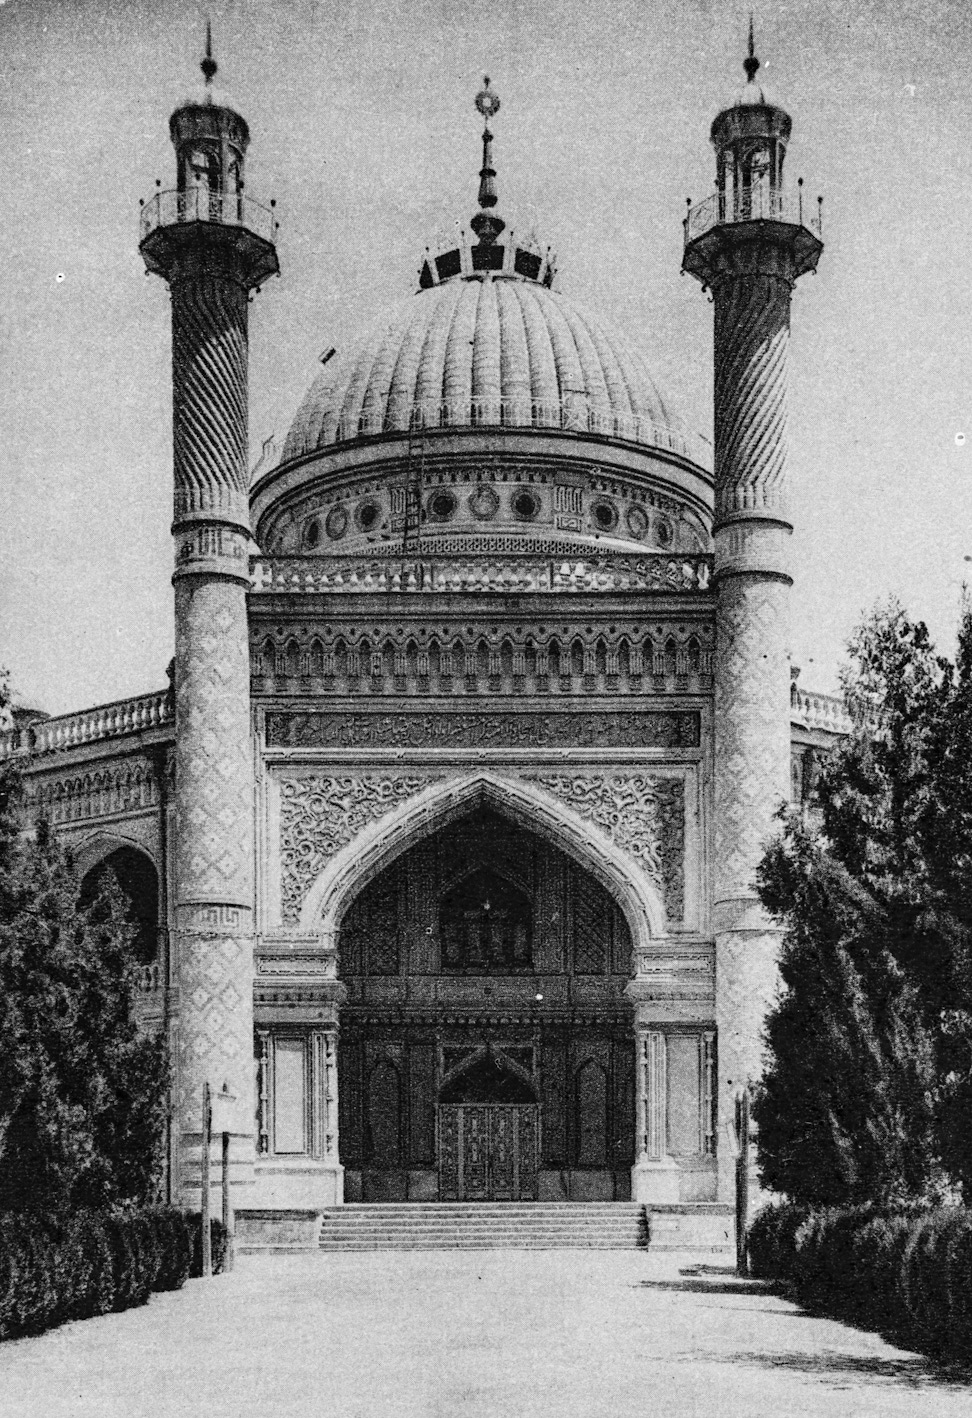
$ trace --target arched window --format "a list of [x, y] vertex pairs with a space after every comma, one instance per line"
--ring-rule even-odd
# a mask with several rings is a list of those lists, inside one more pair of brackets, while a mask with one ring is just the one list
[[471, 872], [441, 898], [439, 910], [439, 927], [442, 971], [450, 973], [501, 973], [529, 970], [532, 964], [532, 906], [528, 896], [503, 877], [487, 869]]

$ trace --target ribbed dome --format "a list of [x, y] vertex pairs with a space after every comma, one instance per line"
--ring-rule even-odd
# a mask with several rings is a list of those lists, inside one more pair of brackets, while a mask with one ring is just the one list
[[327, 364], [310, 388], [286, 440], [282, 463], [352, 439], [408, 430], [419, 418], [426, 427], [466, 427], [473, 425], [569, 429], [662, 447], [707, 463], [705, 453], [666, 405], [641, 356], [629, 344], [560, 294], [530, 280], [485, 276], [450, 281], [417, 293], [381, 326]]

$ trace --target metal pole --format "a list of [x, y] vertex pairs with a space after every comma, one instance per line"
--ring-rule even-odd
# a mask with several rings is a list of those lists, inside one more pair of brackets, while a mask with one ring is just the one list
[[230, 1201], [229, 1160], [230, 1136], [229, 1131], [223, 1131], [222, 1136], [222, 1221], [225, 1234], [225, 1249], [224, 1270], [229, 1271], [233, 1269], [234, 1253], [233, 1219]]
[[211, 1109], [210, 1086], [207, 1081], [203, 1086], [201, 1156], [201, 1223], [202, 1273], [203, 1277], [212, 1277], [212, 1260], [210, 1214], [210, 1134]]
[[737, 1274], [744, 1276], [748, 1274], [747, 1250], [746, 1239], [748, 1227], [749, 1195], [749, 1113], [750, 1101], [748, 1088], [744, 1088], [736, 1099], [736, 1122], [738, 1142], [738, 1152], [736, 1160], [736, 1264]]

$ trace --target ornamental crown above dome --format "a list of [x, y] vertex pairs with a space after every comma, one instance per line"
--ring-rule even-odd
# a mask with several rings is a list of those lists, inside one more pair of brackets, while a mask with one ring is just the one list
[[493, 275], [533, 282], [551, 288], [556, 272], [556, 259], [550, 247], [543, 248], [532, 232], [524, 238], [509, 230], [503, 242], [499, 240], [506, 229], [506, 222], [494, 210], [497, 204], [496, 171], [492, 164], [492, 135], [488, 123], [501, 109], [500, 99], [487, 75], [474, 103], [476, 110], [484, 117], [482, 166], [479, 173], [478, 209], [469, 224], [476, 241], [471, 243], [460, 228], [458, 242], [453, 239], [427, 248], [419, 272], [419, 288], [423, 290], [457, 279], [479, 279]]

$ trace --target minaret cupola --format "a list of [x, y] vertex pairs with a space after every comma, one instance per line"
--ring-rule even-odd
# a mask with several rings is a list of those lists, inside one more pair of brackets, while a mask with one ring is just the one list
[[753, 25], [750, 19], [748, 53], [743, 62], [747, 81], [734, 103], [718, 114], [711, 127], [711, 140], [716, 151], [717, 165], [716, 186], [722, 200], [739, 220], [744, 212], [749, 219], [778, 216], [783, 192], [783, 166], [791, 129], [791, 118], [781, 107], [773, 103], [757, 78], [760, 62], [754, 51]]
[[200, 65], [205, 80], [202, 94], [179, 105], [170, 118], [170, 134], [176, 152], [177, 174], [177, 189], [188, 205], [211, 205], [215, 220], [222, 220], [222, 208], [236, 208], [243, 199], [245, 155], [249, 142], [248, 126], [226, 97], [212, 88], [218, 65], [212, 53], [211, 30], [207, 22], [206, 53]]

